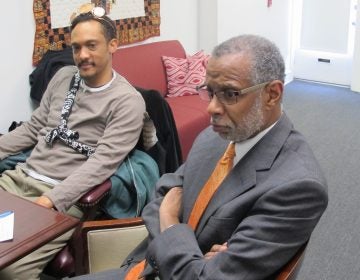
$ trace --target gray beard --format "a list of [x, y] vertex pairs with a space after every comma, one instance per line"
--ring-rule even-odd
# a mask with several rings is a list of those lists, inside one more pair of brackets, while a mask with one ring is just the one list
[[227, 140], [237, 142], [241, 142], [246, 140], [260, 132], [264, 124], [264, 115], [262, 109], [261, 94], [259, 94], [254, 104], [251, 108], [248, 114], [241, 120], [240, 124], [232, 128], [231, 132], [223, 137]]

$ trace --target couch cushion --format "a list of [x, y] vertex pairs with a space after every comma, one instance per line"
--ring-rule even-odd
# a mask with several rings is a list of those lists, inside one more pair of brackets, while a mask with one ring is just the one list
[[205, 79], [206, 69], [206, 65], [208, 57], [202, 50], [191, 56], [187, 56], [187, 58], [172, 57], [166, 56], [162, 56], [163, 62], [165, 67], [167, 78], [168, 85], [168, 90], [167, 97], [176, 97], [197, 94], [196, 86], [203, 84]]
[[198, 95], [194, 95], [190, 96], [173, 98], [166, 98], [172, 110], [174, 116], [182, 151], [183, 159], [185, 161], [188, 153], [196, 137], [199, 133], [201, 131], [209, 125], [210, 121], [210, 115], [208, 114], [206, 109], [209, 103], [200, 99]]
[[128, 80], [132, 85], [143, 88], [157, 90], [165, 97], [167, 90], [167, 85], [165, 69], [161, 57], [162, 55], [186, 58], [185, 50], [178, 40], [169, 40], [169, 41], [165, 41], [120, 48], [113, 54], [113, 68]]

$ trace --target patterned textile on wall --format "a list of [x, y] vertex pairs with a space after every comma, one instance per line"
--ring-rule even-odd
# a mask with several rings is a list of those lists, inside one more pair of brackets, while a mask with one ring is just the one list
[[[57, 28], [53, 29], [51, 27], [50, 4], [50, 0], [34, 0], [33, 9], [36, 27], [35, 34], [33, 56], [33, 65], [36, 66], [44, 54], [49, 50], [61, 50], [70, 44], [70, 27]], [[114, 21], [117, 27], [119, 44], [120, 46], [137, 42], [156, 36], [160, 36], [160, 0], [144, 0], [145, 16], [116, 20]]]

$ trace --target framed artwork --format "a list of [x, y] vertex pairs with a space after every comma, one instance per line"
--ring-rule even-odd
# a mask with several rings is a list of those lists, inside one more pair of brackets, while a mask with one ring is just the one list
[[142, 41], [152, 37], [160, 35], [160, 0], [60, 0], [34, 0], [33, 9], [36, 27], [34, 41], [33, 60], [33, 65], [36, 66], [44, 54], [49, 50], [63, 50], [70, 42], [70, 16], [82, 5], [88, 3], [103, 7], [106, 11], [108, 16], [115, 22], [117, 29], [119, 44], [120, 46]]

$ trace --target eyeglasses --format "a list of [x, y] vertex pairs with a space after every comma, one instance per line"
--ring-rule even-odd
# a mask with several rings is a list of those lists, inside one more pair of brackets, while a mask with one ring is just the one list
[[270, 82], [265, 82], [260, 84], [256, 85], [243, 89], [236, 90], [232, 89], [227, 89], [216, 91], [210, 88], [206, 85], [197, 86], [196, 89], [198, 93], [200, 98], [206, 101], [211, 101], [215, 94], [220, 103], [221, 103], [225, 105], [231, 105], [236, 104], [238, 100], [238, 96], [243, 95], [250, 92], [253, 92], [261, 88], [266, 86]]

